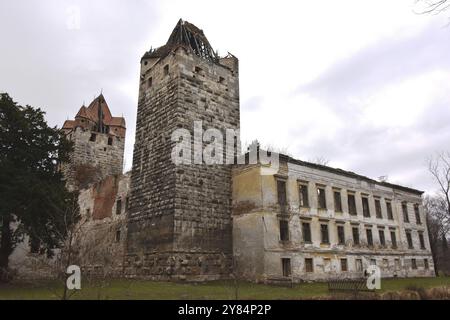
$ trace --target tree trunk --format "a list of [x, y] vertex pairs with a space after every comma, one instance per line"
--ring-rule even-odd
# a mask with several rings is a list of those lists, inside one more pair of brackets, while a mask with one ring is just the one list
[[13, 250], [12, 235], [12, 231], [10, 227], [12, 220], [11, 215], [6, 215], [2, 217], [0, 248], [0, 281], [6, 281], [6, 274], [8, 267], [9, 257]]

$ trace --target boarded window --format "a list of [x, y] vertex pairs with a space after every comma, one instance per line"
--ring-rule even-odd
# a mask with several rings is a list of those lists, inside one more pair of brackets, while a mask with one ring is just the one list
[[309, 207], [308, 191], [308, 187], [309, 186], [303, 184], [299, 185], [299, 203], [301, 207]]
[[379, 229], [379, 237], [380, 245], [384, 247], [386, 245], [385, 236], [385, 231], [383, 229]]
[[348, 194], [348, 202], [349, 214], [352, 215], [357, 215], [356, 205], [355, 196], [354, 194]]
[[421, 249], [426, 249], [425, 246], [424, 236], [422, 232], [419, 232], [419, 238]]
[[395, 248], [393, 249], [397, 248], [396, 234], [395, 231], [391, 231], [390, 233], [391, 237], [391, 240], [392, 248]]
[[362, 197], [363, 214], [364, 217], [370, 217], [370, 214], [369, 201], [367, 197]]
[[359, 245], [360, 243], [359, 232], [359, 228], [357, 227], [353, 227], [352, 230], [353, 239], [353, 243], [356, 245]]
[[392, 206], [391, 202], [386, 202], [387, 214], [389, 220], [394, 220], [393, 215]]
[[429, 264], [428, 259], [424, 259], [424, 267], [427, 271], [429, 268]]
[[406, 231], [406, 235], [408, 246], [409, 249], [413, 249], [413, 245], [412, 236], [410, 231]]
[[344, 272], [348, 271], [347, 259], [344, 258], [340, 260], [341, 264], [341, 271]]
[[342, 208], [341, 193], [340, 191], [334, 191], [334, 199], [335, 211], [338, 212], [342, 212]]
[[289, 258], [283, 258], [281, 259], [282, 265], [282, 273], [284, 277], [288, 277], [291, 276], [291, 259]]
[[368, 246], [373, 246], [373, 241], [372, 230], [370, 229], [366, 229], [367, 242]]
[[338, 244], [343, 245], [345, 244], [345, 235], [344, 226], [337, 226], [338, 240]]
[[398, 270], [402, 269], [401, 268], [400, 259], [395, 259], [394, 261], [395, 265], [395, 269]]
[[321, 187], [319, 187], [317, 188], [318, 200], [318, 208], [321, 209], [325, 209], [327, 208], [326, 203], [326, 198], [325, 189]]
[[416, 223], [420, 225], [421, 223], [421, 219], [420, 215], [419, 206], [420, 205], [416, 204], [414, 206], [415, 217], [416, 219]]
[[311, 243], [311, 228], [310, 223], [302, 222], [303, 240], [306, 243]]
[[409, 223], [409, 218], [408, 213], [407, 204], [408, 203], [404, 202], [402, 204], [402, 209], [404, 222]]
[[314, 272], [313, 259], [311, 258], [305, 258], [305, 271], [308, 272]]
[[118, 201], [117, 199], [116, 206], [116, 214], [119, 215], [122, 213], [122, 202], [120, 198]]
[[321, 242], [324, 244], [329, 244], [329, 238], [328, 225], [326, 224], [321, 224]]
[[289, 228], [288, 221], [284, 220], [280, 220], [279, 222], [280, 228], [280, 240], [283, 241], [289, 241]]
[[375, 203], [376, 215], [377, 218], [382, 219], [382, 216], [381, 203], [380, 199], [375, 199]]
[[414, 259], [411, 259], [411, 265], [412, 269], [417, 269], [417, 264], [416, 259], [412, 258]]

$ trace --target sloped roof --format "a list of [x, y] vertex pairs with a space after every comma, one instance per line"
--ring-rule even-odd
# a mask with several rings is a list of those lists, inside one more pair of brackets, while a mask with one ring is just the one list
[[75, 121], [73, 120], [66, 120], [63, 125], [62, 129], [73, 129], [75, 125]]
[[171, 34], [166, 44], [154, 50], [151, 50], [145, 53], [142, 59], [153, 58], [162, 58], [180, 46], [190, 49], [197, 55], [201, 57], [214, 62], [218, 62], [218, 57], [211, 46], [203, 31], [194, 25], [186, 21], [180, 19]]

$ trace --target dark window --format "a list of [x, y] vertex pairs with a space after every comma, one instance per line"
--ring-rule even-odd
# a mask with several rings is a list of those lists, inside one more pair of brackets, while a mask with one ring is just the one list
[[337, 226], [338, 240], [338, 244], [342, 245], [345, 244], [345, 235], [344, 226]]
[[367, 197], [362, 197], [363, 214], [364, 217], [370, 217], [370, 213], [369, 202]]
[[386, 202], [387, 211], [387, 215], [389, 220], [393, 220], [393, 215], [392, 206], [391, 202]]
[[122, 202], [120, 198], [118, 201], [117, 199], [116, 206], [116, 214], [119, 215], [122, 213]]
[[110, 137], [108, 139], [108, 145], [110, 145], [110, 147], [113, 143], [113, 139], [114, 138]]
[[417, 269], [417, 266], [416, 259], [412, 258], [414, 259], [411, 259], [411, 265], [412, 269]]
[[340, 260], [341, 262], [341, 271], [344, 272], [348, 271], [347, 263], [347, 259], [346, 260], [345, 258]]
[[373, 241], [372, 230], [370, 229], [366, 229], [367, 242], [368, 246], [373, 246]]
[[96, 140], [96, 134], [91, 134], [90, 139], [91, 142], [95, 142]]
[[324, 244], [329, 244], [329, 240], [328, 225], [326, 224], [321, 224], [321, 242]]
[[308, 272], [314, 272], [313, 259], [311, 258], [305, 258], [305, 271]]
[[352, 215], [357, 215], [356, 205], [355, 196], [354, 194], [348, 194], [348, 202], [349, 214]]
[[375, 199], [375, 203], [376, 215], [377, 218], [382, 219], [382, 217], [381, 204], [380, 199]]
[[125, 207], [127, 211], [129, 208], [129, 197], [126, 197], [126, 200]]
[[86, 209], [86, 214], [89, 218], [90, 214], [90, 209]]
[[306, 223], [304, 222], [302, 223], [303, 239], [305, 243], [311, 243], [311, 232], [310, 223]]
[[308, 190], [308, 186], [306, 185], [301, 184], [299, 187], [299, 198], [300, 206], [303, 207], [309, 207]]
[[320, 188], [317, 188], [318, 200], [318, 208], [321, 209], [325, 209], [327, 208], [326, 203], [326, 199], [325, 190], [326, 189], [318, 187]]
[[164, 74], [166, 77], [169, 73], [169, 65], [165, 65], [164, 68]]
[[414, 207], [416, 222], [416, 223], [420, 225], [421, 223], [421, 219], [420, 215], [419, 206], [418, 204], [415, 204]]
[[279, 224], [280, 226], [280, 240], [283, 241], [289, 241], [289, 228], [288, 221], [284, 220], [280, 220]]
[[409, 219], [407, 207], [407, 205], [404, 201], [404, 203], [402, 203], [402, 209], [404, 222], [409, 223]]
[[425, 247], [425, 243], [423, 233], [421, 232], [419, 232], [419, 237], [421, 249], [426, 249]]
[[407, 231], [406, 234], [408, 246], [409, 249], [413, 249], [413, 245], [411, 232]]
[[219, 83], [223, 84], [225, 80], [225, 78], [223, 77], [219, 77]]
[[429, 264], [428, 259], [424, 259], [424, 267], [427, 271], [429, 268]]
[[377, 265], [376, 260], [377, 259], [371, 259], [370, 261], [370, 265], [372, 265], [376, 266]]
[[282, 211], [284, 211], [286, 204], [286, 182], [283, 180], [277, 180], [277, 188], [278, 198], [278, 202], [280, 206]]
[[147, 87], [150, 88], [151, 88], [153, 84], [152, 81], [152, 77], [150, 77], [147, 82]]
[[397, 248], [396, 235], [395, 231], [391, 231], [390, 233], [391, 237], [391, 240], [392, 248], [395, 248], [393, 249]]
[[291, 276], [291, 259], [289, 258], [283, 258], [281, 259], [282, 265], [282, 272], [284, 277], [288, 277]]
[[196, 66], [194, 70], [195, 70], [195, 73], [200, 73], [198, 74], [202, 73], [203, 69], [202, 71], [202, 68], [201, 68], [197, 66]]
[[384, 247], [386, 245], [385, 238], [385, 234], [384, 230], [380, 229], [379, 231], [379, 235], [380, 245]]
[[353, 227], [352, 230], [353, 239], [353, 243], [356, 245], [359, 245], [360, 243], [359, 232], [359, 228], [357, 227]]
[[116, 242], [120, 242], [121, 236], [121, 232], [122, 231], [118, 230], [117, 229], [115, 238]]
[[342, 208], [341, 193], [340, 191], [334, 191], [334, 197], [335, 211], [338, 212], [342, 212]]

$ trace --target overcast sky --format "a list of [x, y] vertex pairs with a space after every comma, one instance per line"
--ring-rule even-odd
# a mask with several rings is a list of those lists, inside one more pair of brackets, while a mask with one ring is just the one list
[[329, 165], [356, 172], [374, 178], [388, 175], [389, 181], [431, 192], [435, 188], [426, 168], [426, 157], [437, 151], [450, 148], [450, 27], [447, 27], [450, 11], [440, 15], [419, 15], [415, 13], [415, 0], [360, 1], [196, 1], [92, 0], [86, 1], [38, 0], [1, 0], [0, 8], [0, 92], [6, 91], [19, 103], [42, 107], [47, 113], [48, 123], [60, 126], [68, 118], [73, 118], [83, 102], [87, 104], [102, 90], [114, 115], [123, 115], [127, 122], [125, 167], [131, 169], [135, 129], [140, 58], [151, 46], [156, 47], [164, 44], [179, 18], [192, 22], [204, 31], [213, 47], [223, 55], [230, 51], [240, 59], [241, 137], [243, 143], [257, 139], [265, 145], [276, 146], [303, 160], [323, 157], [330, 160]]

